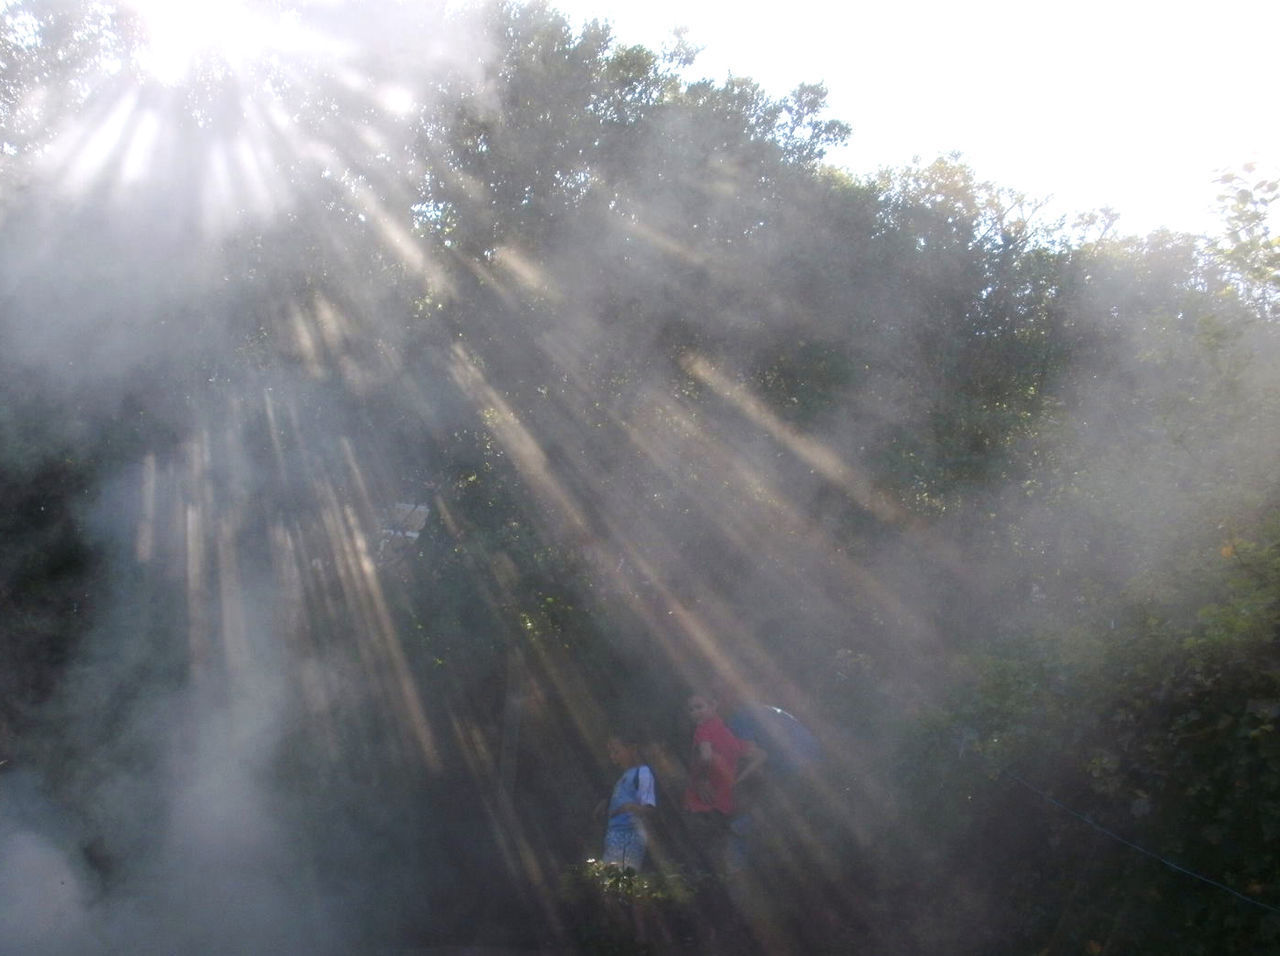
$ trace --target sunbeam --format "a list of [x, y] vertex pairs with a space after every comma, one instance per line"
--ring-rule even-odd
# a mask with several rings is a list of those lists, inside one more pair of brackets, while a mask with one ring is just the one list
[[242, 72], [256, 61], [291, 49], [296, 42], [298, 19], [296, 14], [269, 15], [270, 7], [241, 0], [192, 0], [174, 4], [165, 0], [126, 0], [127, 8], [138, 18], [145, 40], [137, 55], [139, 64], [146, 73], [163, 84], [173, 86], [184, 82], [201, 69], [222, 69]]
[[1262, 949], [1274, 933], [1231, 908], [1277, 909], [1273, 725], [1280, 714], [1276, 664], [1278, 361], [1274, 174], [1250, 167], [1223, 177], [1224, 236], [1122, 237], [1105, 213], [1076, 225], [1038, 221], [1036, 202], [984, 181], [955, 156], [860, 178], [827, 162], [853, 128], [828, 116], [818, 83], [779, 96], [741, 75], [702, 79], [683, 37], [656, 51], [619, 42], [605, 21], [572, 24], [542, 2], [0, 0], [0, 917], [0, 948], [17, 956], [85, 953], [656, 952], [796, 956], [812, 952], [1148, 952]]

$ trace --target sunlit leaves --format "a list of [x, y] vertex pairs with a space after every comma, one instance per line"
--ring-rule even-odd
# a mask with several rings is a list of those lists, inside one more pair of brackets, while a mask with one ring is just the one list
[[1276, 213], [1272, 207], [1280, 198], [1280, 180], [1265, 178], [1254, 179], [1256, 168], [1248, 164], [1238, 173], [1228, 173], [1218, 181], [1225, 187], [1220, 199], [1226, 226], [1226, 241], [1223, 247], [1224, 259], [1237, 271], [1242, 293], [1263, 314], [1274, 319], [1280, 296], [1280, 243], [1280, 235], [1276, 235]]
[[[30, 3], [5, 7], [5, 176], [37, 154], [49, 116], [75, 119], [100, 78], [123, 75], [70, 144], [77, 213], [50, 217], [74, 235], [38, 264], [94, 286], [65, 309], [36, 309], [17, 346], [44, 333], [46, 312], [125, 342], [122, 378], [149, 381], [144, 349], [185, 430], [218, 436], [199, 465], [229, 469], [223, 487], [247, 543], [259, 515], [301, 549], [307, 519], [323, 525], [294, 582], [315, 641], [370, 655], [365, 626], [398, 647], [399, 700], [420, 681], [430, 720], [455, 729], [468, 770], [487, 787], [504, 730], [492, 717], [525, 691], [542, 714], [519, 790], [558, 861], [579, 825], [553, 810], [605, 703], [725, 660], [769, 690], [792, 682], [833, 728], [842, 795], [856, 788], [859, 723], [877, 708], [849, 693], [921, 684], [903, 715], [955, 691], [953, 732], [891, 804], [936, 801], [944, 752], [1042, 763], [1113, 818], [1166, 837], [1230, 847], [1232, 813], [1270, 850], [1269, 807], [1245, 807], [1241, 791], [1275, 788], [1275, 536], [1256, 527], [1274, 506], [1276, 395], [1265, 368], [1276, 263], [1268, 218], [1278, 187], [1268, 178], [1229, 183], [1230, 240], [1217, 250], [1185, 237], [1114, 238], [1106, 214], [1077, 236], [1036, 220], [1036, 205], [947, 158], [861, 181], [819, 165], [850, 128], [825, 117], [824, 89], [808, 84], [779, 99], [748, 79], [684, 82], [690, 53], [617, 46], [600, 23], [577, 30], [545, 5], [485, 5], [465, 41], [443, 50], [431, 5], [384, 4], [396, 27], [322, 3], [298, 11], [327, 42], [258, 62], [196, 70], [169, 96], [128, 52], [138, 24], [103, 20], [105, 6]], [[34, 593], [75, 579], [77, 551], [42, 525], [29, 505], [54, 488], [61, 530], [99, 438], [51, 441], [0, 418], [0, 460], [30, 571], [8, 577]], [[171, 439], [122, 404], [97, 430], [126, 463]], [[411, 547], [369, 549], [365, 527], [389, 500], [427, 510]], [[937, 812], [946, 823], [980, 820], [990, 774], [960, 769], [964, 804]], [[20, 253], [47, 240], [34, 214], [5, 246]], [[1037, 856], [1027, 865], [1055, 889], [1075, 871]], [[210, 268], [207, 285], [181, 281], [181, 255]], [[1231, 859], [1240, 875], [1263, 883], [1267, 866]], [[1025, 822], [1040, 847], [1067, 831]], [[145, 310], [152, 335], [121, 335]], [[1064, 895], [1047, 890], [1030, 909], [1051, 910]], [[157, 345], [159, 330], [182, 318], [182, 333]], [[174, 211], [197, 196], [201, 215]], [[175, 163], [152, 145], [173, 140]]]

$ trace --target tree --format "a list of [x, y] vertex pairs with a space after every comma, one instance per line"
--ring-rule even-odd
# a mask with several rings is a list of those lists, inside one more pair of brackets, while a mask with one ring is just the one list
[[[183, 926], [232, 925], [245, 949], [317, 949], [330, 923], [261, 927], [249, 907], [212, 921], [155, 876], [196, 869], [238, 901], [244, 878], [303, 873], [264, 910], [306, 913], [315, 899], [340, 900], [330, 949], [473, 942], [468, 926], [491, 925], [495, 942], [561, 938], [553, 875], [590, 845], [583, 818], [602, 785], [598, 734], [641, 713], [676, 751], [687, 736], [666, 719], [683, 686], [723, 677], [802, 714], [832, 755], [783, 831], [793, 852], [774, 858], [771, 931], [806, 951], [830, 945], [954, 952], [973, 925], [911, 921], [937, 898], [1017, 901], [1007, 924], [982, 911], [984, 949], [1167, 948], [1167, 930], [1266, 946], [1270, 925], [1239, 922], [1234, 902], [1179, 895], [1175, 880], [1083, 843], [1072, 820], [1031, 814], [1008, 772], [1262, 901], [1270, 900], [1275, 506], [1274, 271], [1264, 215], [1275, 185], [1259, 180], [1231, 200], [1235, 239], [1216, 250], [1183, 236], [1074, 235], [952, 157], [860, 180], [821, 164], [850, 127], [825, 117], [821, 86], [776, 98], [748, 79], [685, 81], [690, 53], [618, 46], [599, 22], [576, 31], [548, 6], [495, 3], [455, 15], [389, 2], [372, 14], [324, 4], [292, 10], [302, 37], [353, 36], [234, 65], [211, 55], [167, 88], [135, 56], [147, 24], [108, 5], [27, 3], [5, 9], [5, 182], [2, 284], [6, 417], [0, 419], [0, 491], [10, 517], [3, 557], [9, 719], [23, 715], [23, 754], [93, 834], [103, 891], [165, 902]], [[226, 819], [225, 794], [243, 827], [188, 825]]]

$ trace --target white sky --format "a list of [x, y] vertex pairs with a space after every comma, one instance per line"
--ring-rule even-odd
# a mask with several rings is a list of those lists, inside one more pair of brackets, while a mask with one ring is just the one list
[[1280, 0], [1163, 0], [1077, 0], [1056, 5], [1023, 0], [925, 0], [871, 3], [795, 0], [775, 5], [696, 0], [549, 0], [577, 24], [593, 16], [612, 21], [618, 41], [662, 47], [676, 25], [687, 26], [690, 43], [704, 47], [694, 73], [720, 80], [732, 73], [751, 77], [778, 95], [803, 82], [824, 81], [829, 89], [830, 115], [854, 126], [850, 146], [828, 159], [859, 173], [957, 151], [984, 178], [1051, 202], [1055, 216], [1109, 206], [1119, 212], [1122, 232], [1143, 233], [1160, 226], [1196, 232], [1217, 232], [1216, 176], [1254, 160], [1267, 175], [1280, 174], [1280, 121], [1276, 120]]

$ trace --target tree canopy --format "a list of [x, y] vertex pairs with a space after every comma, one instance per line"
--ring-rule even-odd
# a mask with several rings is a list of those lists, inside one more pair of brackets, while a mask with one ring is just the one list
[[[1223, 236], [1121, 235], [1106, 215], [1045, 222], [1034, 201], [983, 180], [957, 156], [858, 178], [823, 162], [855, 129], [826, 115], [823, 87], [806, 83], [778, 98], [747, 78], [697, 79], [695, 51], [618, 45], [604, 21], [577, 28], [544, 4], [256, 4], [254, 53], [198, 48], [177, 80], [150, 70], [145, 6], [20, 0], [0, 8], [0, 728], [12, 773], [0, 777], [0, 800], [30, 773], [56, 827], [15, 798], [0, 806], [0, 840], [34, 839], [84, 892], [64, 899], [57, 933], [1, 902], [19, 952], [146, 943], [175, 951], [335, 952], [434, 944], [574, 944], [557, 881], [596, 847], [589, 810], [609, 783], [603, 738], [619, 725], [648, 737], [672, 801], [688, 733], [677, 721], [682, 693], [713, 684], [796, 713], [821, 741], [825, 758], [784, 820], [748, 930], [761, 951], [1057, 953], [1268, 951], [1278, 936], [1280, 501], [1275, 181], [1252, 168], [1224, 177]], [[0, 858], [0, 886], [17, 885], [19, 865]]]

